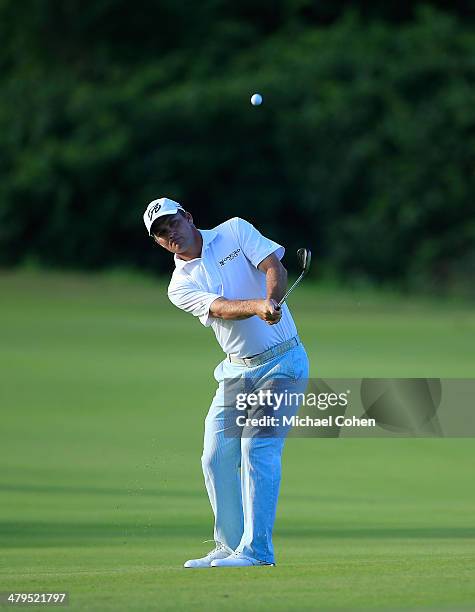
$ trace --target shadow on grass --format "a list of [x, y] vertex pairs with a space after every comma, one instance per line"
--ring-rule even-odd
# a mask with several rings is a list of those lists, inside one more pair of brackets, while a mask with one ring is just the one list
[[204, 526], [203, 522], [195, 523], [188, 522], [184, 525], [176, 524], [128, 523], [110, 520], [110, 522], [81, 523], [75, 522], [39, 521], [0, 521], [0, 539], [3, 548], [47, 547], [88, 546], [124, 544], [131, 544], [136, 540], [190, 537], [195, 538], [205, 537], [211, 529], [211, 525]]
[[[197, 538], [205, 536], [212, 527], [203, 520], [192, 522], [186, 519], [175, 523], [152, 523], [98, 522], [90, 523], [43, 521], [0, 521], [0, 539], [4, 547], [20, 548], [27, 547], [90, 546], [112, 544], [133, 544], [135, 540], [165, 539], [186, 537]], [[427, 528], [421, 527], [381, 528], [350, 528], [312, 529], [308, 527], [276, 530], [276, 535], [282, 538], [303, 538], [317, 541], [321, 539], [406, 539], [410, 540], [429, 539], [466, 539], [475, 538], [475, 528], [458, 528], [442, 527]]]
[[475, 538], [475, 528], [471, 527], [408, 527], [404, 526], [398, 527], [383, 527], [379, 528], [367, 527], [352, 527], [312, 529], [307, 526], [302, 528], [297, 527], [276, 529], [276, 535], [281, 537], [325, 539], [442, 539], [466, 539]]
[[84, 486], [60, 485], [52, 485], [46, 484], [42, 485], [32, 484], [25, 485], [3, 484], [0, 487], [0, 494], [5, 493], [47, 494], [65, 494], [119, 496], [124, 495], [134, 495], [156, 497], [202, 497], [203, 491], [198, 489], [194, 490], [189, 489], [181, 490], [169, 489], [165, 488], [161, 489], [146, 487], [139, 487], [135, 485], [122, 488], [115, 488]]

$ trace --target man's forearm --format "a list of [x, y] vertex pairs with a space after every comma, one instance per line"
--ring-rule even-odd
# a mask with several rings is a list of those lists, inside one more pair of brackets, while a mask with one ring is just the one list
[[223, 297], [219, 297], [211, 304], [209, 312], [211, 316], [227, 320], [238, 320], [250, 318], [255, 315], [267, 323], [271, 325], [278, 323], [281, 316], [281, 311], [276, 309], [275, 302], [265, 299], [235, 300], [228, 300]]
[[233, 320], [246, 319], [257, 314], [257, 302], [260, 300], [229, 300], [225, 298], [218, 298], [210, 305], [210, 314], [215, 317], [227, 320]]
[[273, 267], [268, 268], [266, 272], [266, 286], [267, 298], [268, 300], [273, 299], [278, 303], [285, 294], [287, 287], [287, 271], [283, 266]]

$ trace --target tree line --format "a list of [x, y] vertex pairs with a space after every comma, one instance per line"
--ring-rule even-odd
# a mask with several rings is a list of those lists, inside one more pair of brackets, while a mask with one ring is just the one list
[[[323, 3], [295, 0], [267, 3], [204, 1], [189, 11], [174, 1], [130, 3], [120, 0], [81, 2], [32, 1], [28, 12], [21, 3], [4, 0], [0, 3], [0, 133], [0, 264], [6, 267], [32, 261], [57, 267], [91, 269], [123, 265], [164, 272], [171, 263], [147, 242], [140, 215], [148, 201], [164, 194], [175, 198], [192, 212], [199, 227], [210, 227], [232, 216], [242, 216], [293, 251], [304, 244], [313, 247], [321, 272], [337, 276], [421, 288], [463, 290], [472, 286], [475, 269], [474, 171], [475, 129], [474, 99], [475, 71], [475, 33], [464, 3], [433, 3], [436, 7], [411, 3], [411, 11], [400, 10], [401, 3]], [[249, 96], [256, 90], [265, 96], [262, 107], [250, 107]]]

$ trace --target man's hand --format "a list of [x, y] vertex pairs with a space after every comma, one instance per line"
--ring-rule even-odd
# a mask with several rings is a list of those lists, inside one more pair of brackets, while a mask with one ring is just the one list
[[282, 310], [278, 308], [278, 304], [276, 300], [272, 299], [265, 299], [261, 300], [256, 300], [256, 315], [261, 319], [266, 322], [270, 325], [274, 325], [280, 321], [282, 314]]

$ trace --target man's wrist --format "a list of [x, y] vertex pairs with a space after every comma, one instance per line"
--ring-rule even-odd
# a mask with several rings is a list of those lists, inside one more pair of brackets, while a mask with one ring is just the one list
[[252, 299], [247, 301], [249, 306], [249, 315], [256, 315], [260, 312], [259, 308], [259, 304], [261, 300], [257, 299]]

